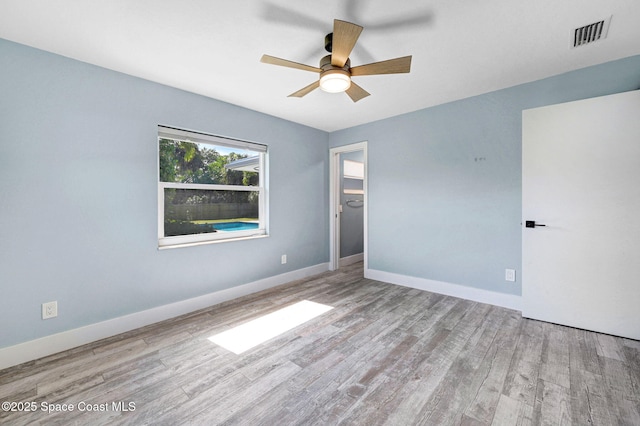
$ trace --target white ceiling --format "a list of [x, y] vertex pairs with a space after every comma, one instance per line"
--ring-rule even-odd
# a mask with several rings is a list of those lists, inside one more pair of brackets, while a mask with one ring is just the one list
[[[0, 0], [0, 37], [104, 67], [231, 103], [327, 131], [337, 130], [625, 57], [640, 54], [640, 1], [636, 0], [346, 0], [295, 1], [277, 0]], [[332, 30], [333, 18], [361, 24], [364, 30], [351, 56], [352, 66], [413, 54], [411, 74], [355, 77], [355, 81], [372, 95], [355, 104], [344, 94], [330, 94], [317, 90], [303, 98], [287, 98], [289, 94], [313, 82], [318, 74], [259, 63], [263, 53], [315, 66], [323, 55], [324, 36]], [[575, 49], [569, 48], [572, 29], [598, 21], [613, 15], [607, 39]]]

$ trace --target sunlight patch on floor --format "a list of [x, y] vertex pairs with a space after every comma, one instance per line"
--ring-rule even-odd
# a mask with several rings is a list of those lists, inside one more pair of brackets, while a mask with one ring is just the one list
[[333, 307], [306, 300], [299, 302], [230, 329], [213, 336], [209, 337], [210, 341], [236, 354], [240, 354], [250, 349], [300, 325], [334, 308]]

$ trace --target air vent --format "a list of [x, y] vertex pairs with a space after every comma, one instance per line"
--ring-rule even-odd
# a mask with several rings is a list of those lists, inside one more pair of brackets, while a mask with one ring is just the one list
[[572, 33], [572, 47], [577, 47], [592, 43], [598, 40], [606, 38], [611, 19], [611, 15], [609, 18], [587, 25], [575, 29]]

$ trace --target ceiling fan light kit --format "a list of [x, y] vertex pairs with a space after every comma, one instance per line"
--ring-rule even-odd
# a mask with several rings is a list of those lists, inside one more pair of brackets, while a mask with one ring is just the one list
[[335, 69], [324, 71], [321, 75], [319, 84], [321, 89], [326, 92], [331, 93], [338, 93], [343, 92], [350, 88], [351, 84], [351, 80], [348, 72], [343, 70]]
[[320, 64], [321, 73], [319, 81], [320, 89], [329, 93], [338, 93], [343, 92], [349, 89], [351, 85], [350, 60], [348, 59], [342, 68], [332, 65], [332, 55], [327, 55], [321, 59]]
[[403, 73], [410, 73], [411, 56], [408, 56], [351, 68], [349, 56], [363, 28], [355, 24], [344, 21], [334, 20], [334, 31], [325, 37], [325, 49], [331, 53], [321, 59], [319, 68], [267, 55], [262, 55], [261, 62], [281, 66], [318, 73], [320, 79], [293, 93], [288, 97], [302, 97], [319, 87], [325, 92], [334, 93], [346, 92], [353, 102], [357, 102], [370, 94], [352, 81], [350, 77], [355, 76]]

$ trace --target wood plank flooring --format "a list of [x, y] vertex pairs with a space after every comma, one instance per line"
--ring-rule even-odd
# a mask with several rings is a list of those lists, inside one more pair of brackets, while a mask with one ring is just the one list
[[[55, 355], [0, 371], [0, 401], [35, 402], [35, 412], [0, 412], [0, 425], [196, 424], [217, 425], [627, 425], [640, 425], [640, 342], [526, 319], [517, 311], [363, 279], [361, 263], [329, 273], [264, 291]], [[207, 337], [304, 299], [334, 306], [333, 310], [238, 356], [210, 342]], [[55, 404], [74, 404], [74, 411], [44, 412], [42, 408], [63, 409]]]

